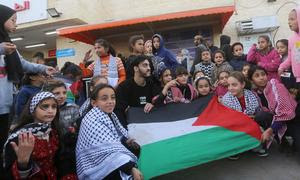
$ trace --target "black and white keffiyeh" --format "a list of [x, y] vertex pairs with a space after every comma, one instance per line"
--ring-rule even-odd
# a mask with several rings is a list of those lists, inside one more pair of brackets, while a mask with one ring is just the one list
[[[128, 132], [123, 128], [118, 119], [114, 113], [112, 113], [110, 118], [108, 114], [104, 112], [100, 109], [94, 106], [86, 115], [82, 121], [76, 148], [76, 158], [77, 174], [79, 179], [103, 179], [113, 171], [117, 169], [130, 161], [137, 162], [137, 157], [128, 150], [121, 142], [121, 138], [124, 137], [128, 138]], [[127, 179], [131, 177], [122, 172], [119, 173], [123, 179]]]
[[53, 94], [50, 92], [49, 92], [43, 91], [45, 92], [40, 92], [33, 96], [32, 100], [31, 101], [29, 109], [30, 109], [30, 113], [32, 114], [36, 108], [39, 103], [43, 100], [47, 98], [55, 98], [54, 94]]
[[[246, 106], [246, 108], [243, 113], [247, 115], [253, 115], [257, 112], [259, 108], [259, 104], [257, 98], [254, 93], [249, 90], [246, 90], [245, 88], [244, 93], [245, 100]], [[237, 111], [242, 112], [242, 108], [240, 103], [237, 97], [233, 96], [230, 92], [227, 92], [222, 98], [222, 104], [226, 106]]]
[[10, 167], [16, 158], [17, 157], [6, 156], [6, 153], [10, 151], [13, 151], [11, 146], [10, 143], [13, 142], [18, 143], [18, 136], [22, 133], [26, 133], [31, 132], [36, 138], [43, 139], [49, 139], [49, 135], [52, 129], [50, 124], [44, 123], [31, 123], [25, 125], [20, 129], [15, 131], [10, 134], [5, 144], [4, 143], [3, 156], [5, 159], [4, 158], [3, 165], [5, 167]]

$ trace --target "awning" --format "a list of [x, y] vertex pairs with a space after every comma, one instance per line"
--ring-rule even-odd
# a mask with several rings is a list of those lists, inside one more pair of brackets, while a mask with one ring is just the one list
[[87, 25], [83, 25], [63, 28], [57, 30], [59, 35], [65, 37], [72, 39], [90, 44], [93, 44], [96, 39], [103, 36], [115, 33], [136, 31], [145, 29], [149, 29], [149, 26], [155, 25], [155, 23], [161, 23], [168, 22], [172, 21], [180, 23], [184, 22], [189, 19], [193, 19], [193, 21], [197, 21], [201, 20], [204, 21], [211, 20], [216, 17], [221, 24], [222, 30], [233, 13], [235, 8], [232, 6], [224, 6], [222, 7], [217, 7], [204, 9], [200, 9], [181, 12], [172, 13], [140, 18], [125, 20], [104, 23]]

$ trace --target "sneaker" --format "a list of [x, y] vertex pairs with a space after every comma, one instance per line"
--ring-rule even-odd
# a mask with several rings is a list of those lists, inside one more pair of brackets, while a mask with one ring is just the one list
[[238, 160], [240, 157], [238, 154], [237, 155], [229, 156], [228, 159], [231, 160]]
[[263, 157], [267, 157], [269, 155], [266, 149], [260, 148], [262, 149], [259, 149], [256, 153], [258, 156]]

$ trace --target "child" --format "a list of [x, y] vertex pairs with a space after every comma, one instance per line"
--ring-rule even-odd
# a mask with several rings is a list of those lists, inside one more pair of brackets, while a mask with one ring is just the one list
[[215, 95], [218, 97], [219, 101], [220, 103], [220, 101], [225, 94], [227, 93], [228, 89], [228, 78], [230, 73], [227, 71], [221, 71], [217, 77], [218, 79], [217, 83], [217, 87], [215, 89]]
[[201, 58], [202, 62], [198, 63], [200, 64], [195, 65], [195, 69], [196, 71], [199, 70], [203, 71], [212, 81], [213, 83], [215, 80], [214, 72], [213, 72], [215, 68], [215, 64], [212, 62], [211, 61], [211, 54], [209, 49], [207, 49], [201, 52]]
[[248, 72], [251, 66], [250, 64], [246, 63], [242, 66], [242, 71], [241, 71], [245, 78], [246, 83], [245, 88], [246, 89], [251, 90], [254, 85], [252, 84], [251, 83], [248, 77]]
[[[296, 81], [295, 77], [294, 76], [291, 68], [290, 68], [286, 70], [285, 70], [283, 74], [281, 74], [281, 80], [282, 82], [285, 86], [290, 92], [297, 92]], [[286, 39], [281, 39], [276, 42], [276, 46], [279, 54], [280, 54], [281, 58], [281, 62], [283, 62], [287, 60], [288, 56], [288, 40]], [[297, 94], [298, 93], [294, 94], [296, 96]]]
[[133, 139], [129, 139], [127, 130], [123, 128], [117, 116], [113, 113], [116, 103], [116, 97], [114, 87], [102, 83], [101, 85], [97, 86], [92, 93], [91, 98], [93, 107], [86, 115], [82, 121], [77, 144], [76, 149], [77, 167], [77, 171], [79, 179], [88, 179], [91, 177], [95, 179], [142, 179], [142, 174], [137, 168], [137, 157], [139, 154], [140, 147]]
[[88, 66], [88, 68], [85, 68], [84, 63], [81, 63], [80, 66], [83, 72], [83, 77], [88, 77], [100, 75], [104, 75], [108, 80], [110, 85], [114, 86], [115, 87], [120, 83], [126, 79], [126, 75], [124, 67], [121, 59], [117, 57], [115, 57], [116, 55], [115, 51], [111, 45], [110, 46], [109, 42], [103, 39], [97, 39], [95, 42], [95, 47], [94, 45], [96, 55], [98, 59]]
[[16, 98], [16, 115], [19, 117], [24, 107], [28, 101], [32, 96], [40, 91], [46, 79], [44, 75], [37, 73], [26, 73], [23, 78], [22, 81], [22, 86]]
[[224, 71], [228, 71], [229, 72], [233, 71], [233, 69], [231, 65], [226, 61], [225, 60], [225, 55], [223, 51], [219, 50], [217, 50], [216, 52], [215, 50], [214, 59], [215, 64], [214, 73], [214, 77], [219, 77], [217, 76], [221, 73], [220, 72]]
[[202, 77], [206, 76], [204, 72], [200, 70], [198, 70], [194, 72], [192, 80], [193, 80], [194, 83], [196, 80], [197, 79], [200, 77]]
[[[94, 89], [95, 87], [100, 84], [108, 84], [108, 81], [106, 77], [102, 76], [95, 76], [91, 79], [90, 84], [90, 90], [89, 88], [90, 94]], [[88, 97], [81, 107], [80, 106], [79, 113], [80, 117], [84, 116], [87, 112], [90, 106], [90, 97]]]
[[162, 70], [164, 68], [170, 68], [174, 73], [174, 71], [178, 65], [178, 63], [175, 56], [170, 50], [166, 49], [164, 45], [164, 41], [161, 35], [157, 34], [156, 34], [152, 36], [152, 47], [153, 53], [156, 59], [156, 63], [153, 63], [154, 67], [154, 69], [158, 69], [158, 72]]
[[223, 96], [222, 101], [223, 105], [240, 112], [242, 112], [247, 115], [251, 117], [254, 117], [255, 113], [257, 112], [259, 108], [259, 104], [257, 99], [254, 93], [253, 93], [249, 90], [245, 89], [245, 87], [246, 83], [245, 78], [241, 72], [235, 71], [229, 75], [228, 80], [228, 92]]
[[298, 9], [294, 9], [289, 13], [289, 17], [288, 21], [290, 29], [295, 32], [289, 39], [288, 52], [288, 56], [287, 60], [282, 63], [279, 68], [278, 72], [281, 76], [285, 70], [289, 70], [289, 68], [292, 68], [292, 71], [296, 79], [296, 81], [298, 85], [298, 89], [299, 89], [300, 79], [300, 62], [299, 64], [300, 58], [299, 52], [300, 46], [300, 37], [299, 30], [300, 22], [299, 24], [300, 16], [300, 8], [296, 8]]
[[59, 147], [59, 124], [58, 126], [59, 115], [58, 104], [53, 94], [49, 92], [40, 92], [33, 97], [25, 107], [19, 122], [5, 143], [5, 164], [4, 166], [8, 175], [7, 179], [56, 179], [60, 178], [65, 179], [77, 179], [74, 168], [73, 173], [68, 173], [64, 176], [59, 175], [62, 169], [58, 166], [61, 162], [56, 165], [56, 158]]
[[[187, 70], [183, 67], [182, 66], [178, 66], [175, 73], [176, 75], [176, 80], [172, 81], [165, 85], [164, 89], [166, 90], [170, 89], [171, 91], [172, 97], [168, 99], [165, 99], [165, 104], [174, 102], [177, 103], [189, 103], [194, 99], [197, 97], [197, 92], [195, 88], [190, 84], [188, 82], [188, 74]], [[166, 94], [167, 93], [162, 92], [162, 94]]]
[[295, 111], [297, 103], [289, 93], [287, 89], [276, 79], [272, 79], [268, 82], [267, 76], [267, 72], [264, 68], [256, 66], [252, 66], [249, 71], [249, 77], [257, 88], [256, 91], [257, 95], [259, 98], [260, 104], [262, 111], [258, 112], [255, 116], [255, 120], [264, 130], [261, 139], [262, 142], [270, 143], [274, 135], [279, 138], [279, 142], [287, 130], [290, 136], [294, 137], [293, 138], [296, 149], [300, 150], [300, 135], [299, 131], [300, 125], [295, 118]]
[[244, 54], [244, 51], [243, 44], [239, 42], [237, 42], [233, 44], [232, 47], [233, 58], [229, 61], [230, 65], [232, 66], [235, 71], [241, 71], [243, 66], [243, 65], [247, 63], [247, 55]]
[[278, 68], [281, 62], [280, 57], [278, 53], [272, 46], [269, 36], [265, 35], [261, 35], [258, 39], [258, 49], [256, 44], [253, 44], [249, 51], [247, 56], [247, 60], [248, 62], [257, 64], [257, 65], [266, 69], [268, 73], [268, 80], [274, 78], [279, 80], [280, 78], [278, 75]]
[[152, 47], [152, 40], [147, 40], [144, 44], [144, 55], [149, 56], [153, 56]]
[[202, 76], [204, 77], [198, 77], [200, 78], [196, 79], [195, 84], [195, 86], [199, 95], [199, 97], [203, 97], [209, 95], [211, 92], [211, 86], [212, 88], [209, 78], [206, 76]]

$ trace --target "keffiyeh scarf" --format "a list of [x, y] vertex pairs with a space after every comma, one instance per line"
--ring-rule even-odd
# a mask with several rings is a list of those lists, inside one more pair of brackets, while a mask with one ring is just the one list
[[[130, 161], [135, 162], [137, 161], [137, 157], [130, 152], [127, 148], [123, 146], [121, 142], [121, 138], [124, 137], [128, 138], [128, 132], [123, 128], [118, 119], [114, 113], [112, 113], [110, 118], [108, 114], [104, 112], [100, 109], [94, 106], [86, 115], [82, 121], [76, 148], [76, 158], [77, 174], [79, 179], [103, 179], [113, 171]], [[127, 179], [131, 177], [122, 172], [120, 172], [122, 179]]]

